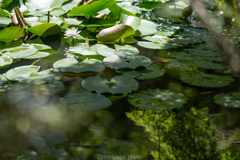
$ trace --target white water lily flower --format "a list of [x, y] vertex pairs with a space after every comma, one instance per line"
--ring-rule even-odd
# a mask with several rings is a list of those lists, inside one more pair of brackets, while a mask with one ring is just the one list
[[78, 38], [76, 37], [80, 35], [77, 35], [81, 32], [79, 31], [74, 27], [70, 28], [72, 29], [67, 29], [64, 34], [65, 37], [63, 38], [69, 38], [70, 41], [73, 41], [71, 40]]

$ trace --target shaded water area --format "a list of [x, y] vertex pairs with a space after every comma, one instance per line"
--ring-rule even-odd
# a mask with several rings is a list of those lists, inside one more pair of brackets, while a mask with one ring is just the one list
[[[235, 75], [235, 81], [225, 87], [215, 88], [195, 87], [181, 81], [180, 76], [186, 72], [180, 69], [166, 69], [165, 73], [162, 77], [144, 80], [138, 80], [139, 84], [138, 90], [132, 93], [148, 94], [150, 89], [170, 90], [175, 92], [182, 93], [189, 99], [182, 109], [175, 109], [161, 113], [157, 111], [145, 111], [136, 107], [129, 103], [127, 96], [119, 95], [103, 94], [112, 100], [112, 104], [109, 108], [97, 111], [81, 109], [79, 110], [72, 110], [67, 107], [70, 105], [65, 105], [59, 102], [60, 98], [66, 95], [76, 93], [89, 93], [81, 85], [83, 78], [76, 76], [69, 75], [63, 77], [58, 85], [52, 87], [47, 84], [35, 85], [30, 85], [18, 83], [12, 84], [10, 90], [6, 92], [1, 92], [1, 132], [0, 159], [33, 159], [37, 157], [49, 159], [142, 159], [154, 159], [150, 153], [155, 154], [155, 158], [164, 159], [170, 155], [185, 157], [187, 159], [194, 156], [201, 155], [198, 159], [211, 159], [214, 157], [218, 159], [217, 155], [227, 149], [233, 153], [238, 150], [239, 127], [238, 123], [240, 119], [238, 108], [226, 108], [216, 104], [213, 97], [219, 93], [239, 91], [239, 77]], [[169, 63], [162, 60], [168, 52], [181, 51], [185, 48], [172, 49], [170, 50], [157, 50], [145, 49], [135, 45], [139, 50], [139, 54], [148, 57], [157, 64], [166, 67]], [[113, 69], [107, 67], [103, 72], [97, 74], [110, 80], [116, 73]], [[64, 56], [64, 49], [67, 43], [62, 43], [57, 52], [53, 55], [55, 60], [60, 59]], [[41, 60], [34, 65], [42, 66], [44, 70], [52, 67], [52, 62]], [[19, 66], [32, 64], [35, 61], [27, 60], [23, 60], [14, 64], [11, 68]], [[157, 115], [160, 120], [155, 119], [152, 115]], [[10, 68], [2, 69], [3, 74]], [[159, 121], [160, 126], [152, 124]], [[194, 111], [190, 110], [193, 106], [196, 110]], [[201, 110], [208, 107], [208, 110]], [[147, 115], [145, 118], [143, 112]], [[191, 156], [187, 154], [196, 154]], [[205, 118], [206, 122], [202, 122]]]

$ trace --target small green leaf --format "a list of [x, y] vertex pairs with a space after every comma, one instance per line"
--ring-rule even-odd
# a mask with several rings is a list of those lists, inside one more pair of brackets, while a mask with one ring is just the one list
[[61, 33], [61, 29], [60, 28], [57, 24], [53, 23], [42, 23], [44, 24], [40, 24], [29, 28], [28, 31], [32, 32], [32, 33], [42, 37], [52, 36], [53, 35], [57, 35]]
[[0, 41], [6, 42], [10, 42], [16, 39], [23, 37], [25, 35], [24, 30], [23, 28], [12, 26], [13, 27], [9, 27], [4, 29], [0, 31]]
[[84, 43], [78, 43], [77, 45], [69, 47], [69, 51], [71, 51], [71, 52], [76, 54], [80, 54], [84, 56], [93, 55], [97, 55], [96, 51], [88, 46], [88, 44]]

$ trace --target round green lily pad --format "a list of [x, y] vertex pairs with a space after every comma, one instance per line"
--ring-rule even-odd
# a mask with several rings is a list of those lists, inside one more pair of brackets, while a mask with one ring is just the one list
[[138, 82], [134, 79], [129, 78], [124, 76], [116, 76], [114, 77], [109, 81], [106, 79], [102, 77], [98, 76], [92, 76], [94, 77], [89, 77], [84, 79], [81, 84], [82, 84], [83, 88], [84, 88], [89, 91], [93, 92], [102, 93], [121, 94], [126, 94], [134, 90], [137, 90], [138, 88]]
[[139, 51], [136, 47], [129, 45], [119, 45], [115, 44], [115, 48], [118, 53], [116, 54], [122, 57], [129, 56], [133, 56], [138, 54], [139, 52]]
[[14, 59], [24, 58], [32, 55], [36, 53], [37, 53], [38, 50], [34, 47], [30, 45], [26, 44], [24, 44], [20, 46], [7, 49], [4, 50], [7, 51], [3, 54], [6, 55]]
[[42, 52], [38, 51], [38, 52], [30, 56], [26, 57], [23, 58], [26, 59], [36, 59], [48, 57], [50, 54], [51, 53], [46, 52]]
[[162, 76], [165, 72], [165, 70], [156, 64], [153, 64], [148, 67], [144, 69], [132, 70], [121, 70], [117, 72], [121, 74], [122, 74], [122, 75], [130, 78], [143, 79], [147, 79], [156, 78]]
[[100, 55], [104, 56], [105, 57], [109, 56], [114, 55], [116, 54], [116, 50], [113, 49], [108, 47], [108, 46], [101, 44], [97, 44], [93, 46], [91, 46], [95, 48], [97, 53]]
[[119, 69], [135, 69], [139, 67], [143, 67], [145, 68], [151, 65], [151, 63], [152, 63], [150, 59], [144, 56], [139, 56], [141, 55], [135, 56], [128, 56], [124, 58], [121, 57], [117, 55], [114, 55], [104, 58], [103, 62], [107, 65], [113, 68], [118, 70]]
[[26, 82], [31, 83], [38, 84], [42, 84], [44, 83], [56, 81], [61, 79], [62, 77], [62, 73], [55, 69], [46, 69], [48, 70], [44, 70], [40, 72], [31, 74], [26, 80]]
[[214, 96], [214, 99], [215, 103], [228, 107], [238, 107], [236, 108], [240, 107], [240, 92], [229, 92], [225, 93], [221, 93]]
[[105, 68], [105, 64], [101, 61], [94, 59], [86, 59], [83, 61], [79, 63], [77, 59], [74, 59], [66, 58], [55, 62], [53, 65], [53, 68], [60, 70], [61, 72], [76, 73], [94, 72], [100, 72], [104, 70]]
[[111, 104], [111, 100], [110, 100], [104, 96], [100, 94], [88, 93], [76, 93], [74, 94], [70, 94], [65, 96], [59, 99], [61, 103], [70, 105], [69, 108], [75, 110], [98, 110], [106, 108], [110, 106]]
[[227, 65], [226, 65], [222, 63], [210, 61], [193, 61], [193, 64], [201, 68], [208, 69], [217, 69], [221, 70], [223, 69], [227, 69]]
[[74, 46], [69, 47], [69, 51], [76, 54], [80, 54], [84, 56], [91, 55], [97, 55], [96, 51], [90, 47], [89, 48], [88, 44], [84, 43], [80, 43]]
[[234, 79], [230, 76], [225, 76], [209, 74], [200, 72], [187, 72], [187, 73], [181, 76], [181, 80], [186, 83], [196, 86], [205, 87], [211, 87], [215, 88], [219, 87], [223, 87], [234, 81]]
[[7, 74], [5, 75], [8, 80], [22, 82], [26, 82], [26, 80], [32, 75], [30, 74], [35, 74], [39, 71], [40, 67], [41, 66], [28, 65], [26, 66], [22, 66], [11, 69], [5, 73]]
[[0, 56], [0, 68], [5, 67], [3, 66], [7, 66], [13, 63], [13, 59], [11, 57], [3, 55], [4, 56]]
[[147, 109], [156, 111], [160, 111], [172, 109], [177, 108], [181, 108], [183, 105], [187, 100], [187, 99], [183, 94], [170, 91], [170, 90], [151, 89], [149, 89], [149, 95], [141, 94], [139, 94], [129, 95], [128, 100], [132, 105], [138, 107], [142, 109]]

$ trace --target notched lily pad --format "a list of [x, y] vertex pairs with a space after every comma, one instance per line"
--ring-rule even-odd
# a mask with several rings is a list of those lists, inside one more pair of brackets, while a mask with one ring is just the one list
[[4, 55], [6, 55], [13, 58], [14, 59], [24, 58], [32, 55], [36, 53], [37, 53], [38, 50], [36, 48], [31, 45], [26, 44], [22, 44], [21, 46], [10, 48], [4, 50]]
[[228, 107], [238, 107], [236, 108], [240, 107], [240, 92], [229, 92], [225, 93], [221, 93], [214, 96], [214, 99], [215, 103]]
[[84, 79], [81, 84], [82, 84], [83, 88], [84, 88], [89, 91], [93, 92], [102, 93], [121, 94], [125, 94], [129, 93], [134, 90], [137, 90], [138, 88], [138, 82], [134, 79], [122, 76], [116, 76], [114, 77], [109, 81], [106, 79], [102, 77], [98, 76], [92, 76], [94, 77], [89, 77]]
[[234, 81], [234, 79], [230, 76], [225, 76], [209, 74], [200, 72], [195, 71], [197, 72], [188, 72], [181, 76], [181, 80], [186, 83], [196, 86], [205, 87], [212, 87], [214, 88], [227, 86], [230, 83]]
[[129, 95], [128, 100], [132, 105], [138, 107], [142, 109], [147, 109], [157, 111], [169, 110], [176, 108], [180, 108], [182, 107], [185, 102], [186, 104], [187, 99], [183, 94], [170, 91], [170, 90], [151, 89], [149, 89], [149, 95], [141, 94], [139, 94]]
[[143, 79], [147, 79], [156, 78], [162, 76], [165, 72], [165, 70], [159, 66], [155, 64], [153, 64], [148, 67], [144, 69], [132, 70], [119, 70], [118, 73], [122, 74], [122, 75], [130, 78]]
[[105, 68], [105, 67], [104, 63], [98, 60], [94, 59], [86, 59], [83, 61], [79, 63], [78, 60], [73, 58], [73, 59], [66, 58], [55, 62], [53, 65], [53, 68], [60, 70], [61, 72], [76, 73], [94, 72], [100, 72], [104, 70]]
[[69, 105], [69, 108], [75, 110], [100, 110], [109, 107], [111, 104], [111, 100], [110, 100], [104, 96], [100, 94], [88, 93], [76, 93], [74, 94], [70, 94], [63, 97], [59, 99], [61, 103]]
[[119, 45], [115, 44], [115, 48], [117, 52], [117, 56], [118, 55], [122, 57], [129, 56], [133, 56], [138, 54], [139, 52], [139, 51], [136, 47], [129, 45]]
[[114, 55], [104, 58], [103, 62], [107, 65], [113, 68], [118, 70], [119, 69], [135, 69], [139, 67], [143, 67], [146, 68], [152, 64], [150, 63], [152, 63], [150, 59], [144, 56], [128, 56], [125, 58], [123, 58], [117, 55]]

